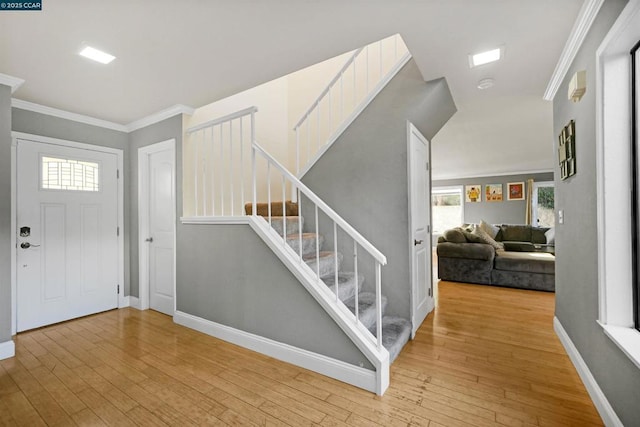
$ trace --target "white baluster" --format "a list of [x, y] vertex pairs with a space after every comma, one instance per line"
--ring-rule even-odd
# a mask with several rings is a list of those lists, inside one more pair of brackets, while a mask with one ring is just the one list
[[296, 147], [296, 176], [298, 176], [299, 178], [300, 172], [300, 144], [299, 131], [299, 127], [295, 127]]
[[202, 184], [203, 192], [202, 190], [203, 198], [203, 216], [207, 216], [207, 183], [206, 174], [207, 170], [206, 165], [206, 153], [208, 152], [207, 148], [206, 139], [206, 128], [202, 130], [202, 136], [201, 141], [203, 155], [202, 168]]
[[229, 151], [230, 155], [229, 170], [229, 178], [230, 194], [231, 212], [231, 216], [234, 216], [234, 204], [235, 206], [234, 197], [234, 193], [235, 193], [233, 176], [234, 172], [233, 151], [233, 120], [229, 120]]
[[376, 260], [375, 263], [376, 287], [376, 315], [377, 329], [377, 346], [380, 351], [382, 348], [382, 320], [381, 289], [381, 266], [380, 262]]
[[194, 205], [194, 216], [198, 216], [198, 154], [197, 139], [197, 135], [192, 134], [191, 138], [192, 144], [192, 148], [194, 163]]
[[252, 173], [253, 177], [252, 178], [253, 184], [252, 193], [253, 191], [252, 198], [252, 215], [255, 216], [256, 214], [257, 189], [256, 180], [256, 166], [255, 149], [254, 145], [255, 141], [255, 114], [253, 111], [251, 114], [251, 127], [250, 125], [251, 137], [252, 163]]
[[222, 123], [219, 125], [220, 129], [220, 140], [219, 138], [220, 144], [220, 196], [221, 212], [221, 216], [225, 216], [224, 199], [224, 164], [223, 133], [223, 127]]
[[[320, 256], [319, 239], [316, 239], [316, 268], [317, 282], [319, 285], [320, 281], [320, 277], [319, 273]], [[315, 208], [315, 232], [316, 236], [319, 235], [318, 211], [318, 207], [316, 203]]]
[[271, 163], [267, 158], [267, 182], [268, 204], [268, 221], [270, 228], [272, 224], [271, 200]]
[[339, 299], [339, 292], [338, 273], [339, 265], [338, 258], [337, 229], [337, 225], [335, 221], [333, 222], [334, 242], [334, 265], [335, 269], [334, 276], [335, 287], [336, 303]]
[[212, 216], [216, 216], [216, 212], [215, 208], [216, 204], [215, 197], [215, 187], [216, 189], [215, 182], [215, 144], [214, 131], [213, 127], [210, 127], [211, 133], [211, 146], [210, 150], [211, 154], [211, 163], [210, 161], [211, 167], [210, 173], [211, 179], [211, 189], [212, 211]]
[[383, 42], [382, 40], [378, 42], [379, 46], [379, 79], [382, 80], [383, 76]]
[[243, 132], [243, 118], [240, 118], [240, 167], [241, 185], [240, 189], [241, 193], [240, 200], [241, 198], [241, 210], [245, 209], [244, 208], [244, 204], [246, 203], [245, 198], [245, 194], [244, 190], [245, 186], [244, 169], [244, 151], [243, 147], [244, 143]]
[[310, 116], [306, 115], [307, 135], [307, 157], [305, 163], [306, 165], [310, 160], [311, 159], [310, 150], [311, 145], [310, 138]]
[[284, 174], [282, 176], [282, 206], [283, 228], [283, 245], [287, 246], [286, 245], [287, 237], [287, 226], [286, 203], [285, 198], [286, 200], [286, 182]]
[[369, 61], [369, 45], [367, 45], [366, 48], [366, 56], [365, 61], [366, 59], [366, 65], [365, 69], [366, 73], [366, 79], [365, 94], [365, 98], [369, 93], [369, 68], [370, 70]]
[[320, 102], [319, 100], [317, 105], [316, 112], [317, 129], [316, 143], [316, 150], [314, 153], [314, 157], [320, 145]]
[[329, 102], [328, 121], [329, 121], [328, 130], [328, 135], [331, 135], [333, 127], [332, 126], [332, 93], [330, 88], [329, 91], [329, 98], [328, 96]]
[[301, 193], [299, 189], [297, 189], [297, 193], [298, 213], [298, 224], [299, 232], [298, 230], [299, 238], [299, 251], [300, 263], [302, 264], [303, 260], [302, 247], [302, 240], [303, 224], [301, 223], [302, 217], [302, 212], [301, 203], [302, 205]]
[[344, 73], [341, 73], [340, 78], [340, 121], [342, 121], [344, 117], [344, 82], [343, 84], [344, 78]]
[[356, 324], [359, 320], [359, 293], [358, 264], [357, 243], [354, 239], [354, 247], [353, 251], [354, 263], [355, 287], [355, 314]]

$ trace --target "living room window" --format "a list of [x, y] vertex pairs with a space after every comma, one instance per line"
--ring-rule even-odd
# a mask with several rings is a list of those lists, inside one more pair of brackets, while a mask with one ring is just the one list
[[545, 181], [541, 182], [534, 182], [532, 198], [532, 224], [541, 227], [554, 227], [555, 223], [554, 202], [554, 183], [551, 181]]
[[441, 235], [445, 230], [460, 226], [464, 221], [463, 186], [456, 186], [452, 187], [432, 187], [432, 217], [433, 235]]

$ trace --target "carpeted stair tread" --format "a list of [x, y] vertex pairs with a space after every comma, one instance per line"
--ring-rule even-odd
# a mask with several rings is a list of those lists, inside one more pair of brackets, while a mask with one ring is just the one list
[[[338, 277], [338, 285], [339, 299], [343, 302], [353, 297], [356, 292], [356, 287], [355, 272], [339, 272]], [[332, 275], [323, 279], [323, 281], [328, 287], [335, 295], [335, 275]], [[357, 289], [360, 290], [364, 281], [364, 276], [358, 274]]]
[[[383, 316], [382, 321], [382, 345], [388, 350], [391, 364], [395, 360], [404, 346], [409, 340], [411, 333], [411, 322], [407, 319], [395, 316]], [[374, 325], [368, 328], [372, 334], [376, 337], [376, 327]]]
[[[319, 275], [321, 279], [335, 274], [335, 261], [334, 256], [335, 252], [327, 251], [321, 251], [319, 254]], [[303, 256], [303, 259], [306, 263], [312, 270], [312, 271], [316, 272], [316, 255], [315, 251]], [[338, 261], [338, 271], [340, 271], [341, 263], [342, 265], [343, 255], [339, 252], [337, 253]]]
[[[302, 227], [304, 223], [304, 217], [292, 216], [288, 216], [284, 217], [280, 216], [271, 216], [271, 225], [274, 230], [282, 237], [284, 233], [284, 218], [286, 218], [286, 231], [288, 235], [291, 234], [298, 233]], [[268, 218], [264, 219], [268, 222]]]
[[[294, 216], [298, 215], [298, 204], [289, 200], [284, 202], [284, 208], [285, 212], [284, 215], [289, 216]], [[283, 216], [283, 201], [271, 201], [271, 216]], [[256, 214], [260, 216], [268, 217], [269, 213], [269, 203], [256, 203]], [[245, 204], [245, 211], [246, 215], [252, 215], [252, 203], [250, 202]]]
[[287, 235], [287, 244], [293, 249], [295, 253], [299, 253], [300, 243], [302, 243], [302, 251], [303, 259], [305, 255], [311, 255], [315, 254], [316, 250], [316, 244], [317, 242], [320, 248], [323, 246], [324, 240], [324, 236], [313, 233], [302, 233], [301, 235], [297, 233]]
[[[374, 293], [366, 292], [361, 292], [358, 296], [358, 309], [359, 319], [367, 329], [375, 328], [376, 316], [376, 297]], [[355, 296], [344, 302], [351, 312], [355, 314]], [[381, 299], [382, 313], [385, 312], [387, 304], [387, 298], [382, 294]]]

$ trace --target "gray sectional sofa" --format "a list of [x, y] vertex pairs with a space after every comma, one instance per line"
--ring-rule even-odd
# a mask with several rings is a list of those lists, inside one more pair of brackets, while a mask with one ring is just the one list
[[504, 225], [492, 225], [494, 235], [487, 239], [484, 232], [478, 231], [479, 226], [461, 227], [446, 231], [438, 240], [437, 246], [438, 262], [438, 278], [442, 280], [548, 291], [555, 291], [555, 259], [553, 241], [553, 229], [523, 225]]

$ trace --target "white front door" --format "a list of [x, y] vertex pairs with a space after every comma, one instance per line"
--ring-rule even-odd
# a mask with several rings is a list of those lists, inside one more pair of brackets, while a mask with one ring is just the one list
[[[174, 303], [175, 269], [174, 231], [175, 227], [175, 184], [174, 161], [175, 155], [174, 140], [153, 145], [139, 149], [140, 196], [141, 202], [140, 220], [141, 254], [141, 279], [140, 294], [149, 294], [149, 308], [173, 316], [175, 309]], [[142, 302], [142, 308], [146, 308], [145, 298], [141, 298]]]
[[412, 337], [428, 314], [434, 307], [432, 295], [431, 250], [430, 178], [429, 165], [430, 156], [429, 143], [424, 137], [412, 124], [408, 122], [408, 143], [409, 157], [408, 161], [410, 210], [410, 243], [412, 259], [412, 293], [411, 297]]
[[118, 210], [117, 159], [116, 154], [19, 139], [17, 143], [17, 303], [17, 331], [23, 331], [66, 320], [115, 308], [118, 304]]

